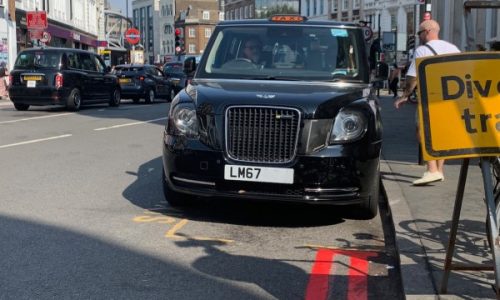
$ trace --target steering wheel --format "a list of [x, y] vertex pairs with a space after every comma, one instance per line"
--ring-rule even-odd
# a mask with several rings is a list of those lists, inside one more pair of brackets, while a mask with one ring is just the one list
[[254, 63], [249, 59], [240, 57], [241, 58], [236, 58], [230, 61], [229, 61], [223, 65], [224, 68], [228, 68], [247, 69], [258, 69], [258, 65]]

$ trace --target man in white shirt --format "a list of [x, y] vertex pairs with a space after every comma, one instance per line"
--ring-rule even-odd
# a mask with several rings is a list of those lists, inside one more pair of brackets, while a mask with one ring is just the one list
[[[439, 39], [440, 25], [434, 20], [426, 20], [421, 23], [417, 33], [421, 45], [415, 50], [414, 57], [406, 75], [406, 85], [403, 94], [395, 100], [394, 105], [397, 109], [405, 102], [406, 102], [417, 84], [416, 77], [416, 58], [444, 54], [459, 53], [460, 51], [456, 46], [446, 41]], [[444, 160], [437, 160], [435, 161], [427, 161], [426, 164], [427, 170], [420, 179], [413, 181], [413, 185], [425, 185], [429, 183], [444, 180], [443, 170], [444, 166]], [[417, 138], [418, 136], [418, 123], [417, 126]]]

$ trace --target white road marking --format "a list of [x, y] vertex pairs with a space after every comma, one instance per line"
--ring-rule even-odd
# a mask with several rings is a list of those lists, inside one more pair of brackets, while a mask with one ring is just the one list
[[73, 135], [71, 134], [63, 134], [65, 135], [56, 136], [45, 138], [32, 140], [16, 143], [4, 145], [0, 145], [0, 149], [6, 148], [23, 145], [40, 142], [52, 140], [69, 137]]
[[137, 125], [154, 122], [167, 119], [167, 117], [162, 117], [164, 118], [160, 118], [151, 120], [136, 122], [128, 123], [106, 127], [99, 128], [93, 129], [96, 131], [100, 131], [104, 130], [113, 129], [130, 126]]
[[61, 113], [63, 114], [48, 115], [35, 117], [19, 119], [7, 121], [4, 121], [0, 122], [0, 124], [16, 123], [17, 122], [33, 120], [40, 119], [56, 117], [58, 117], [72, 114], [74, 113]]

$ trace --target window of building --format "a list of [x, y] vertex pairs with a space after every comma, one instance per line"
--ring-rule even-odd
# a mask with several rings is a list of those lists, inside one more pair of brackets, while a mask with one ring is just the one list
[[249, 7], [249, 16], [250, 18], [254, 18], [254, 6], [252, 3]]
[[205, 28], [205, 37], [208, 38], [210, 37], [212, 33], [212, 29], [210, 28]]
[[210, 20], [210, 12], [208, 11], [203, 11], [203, 17], [202, 15], [203, 20]]
[[196, 37], [195, 28], [191, 27], [189, 27], [188, 32], [188, 37], [192, 38]]
[[353, 8], [358, 9], [360, 8], [360, 0], [354, 0], [353, 7]]
[[247, 19], [248, 19], [249, 15], [248, 17], [248, 6], [245, 6], [244, 9], [244, 18]]
[[396, 28], [397, 26], [397, 16], [395, 14], [391, 14], [390, 18], [391, 20], [391, 30]]
[[323, 0], [319, 0], [320, 2], [320, 14], [323, 15], [324, 13], [324, 2]]
[[338, 2], [337, 0], [333, 0], [332, 3], [332, 12], [337, 12], [338, 10]]
[[219, 12], [219, 20], [222, 21], [223, 21], [225, 16], [223, 12]]
[[313, 15], [317, 15], [317, 0], [313, 0]]
[[196, 53], [196, 45], [194, 44], [189, 44], [188, 51], [188, 52], [192, 54]]
[[348, 10], [349, 8], [349, 0], [343, 0], [342, 3], [342, 10]]

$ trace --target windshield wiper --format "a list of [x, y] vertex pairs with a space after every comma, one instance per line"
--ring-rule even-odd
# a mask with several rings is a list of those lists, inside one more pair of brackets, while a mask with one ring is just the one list
[[254, 80], [273, 80], [290, 81], [301, 81], [301, 79], [288, 77], [274, 76], [261, 76], [257, 77], [252, 77], [247, 79]]

